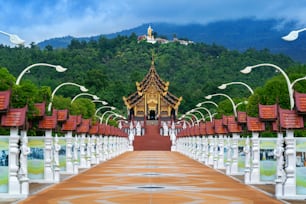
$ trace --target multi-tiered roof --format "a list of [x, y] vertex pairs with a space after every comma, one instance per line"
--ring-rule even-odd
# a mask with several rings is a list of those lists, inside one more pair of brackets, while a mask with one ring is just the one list
[[136, 82], [137, 91], [132, 94], [128, 97], [123, 97], [124, 102], [126, 106], [130, 109], [132, 108], [140, 102], [143, 98], [145, 92], [152, 86], [154, 86], [158, 91], [162, 97], [165, 102], [170, 106], [175, 109], [177, 109], [180, 104], [182, 97], [179, 97], [179, 98], [172, 94], [168, 91], [169, 83], [170, 82], [164, 82], [160, 77], [156, 71], [153, 59], [148, 73], [147, 74], [141, 82]]

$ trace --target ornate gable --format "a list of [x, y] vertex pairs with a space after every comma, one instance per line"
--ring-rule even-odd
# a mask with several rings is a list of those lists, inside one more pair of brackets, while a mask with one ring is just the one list
[[170, 116], [172, 109], [177, 110], [183, 97], [178, 98], [172, 94], [168, 90], [169, 86], [169, 82], [166, 82], [162, 80], [156, 71], [153, 59], [149, 71], [141, 82], [136, 82], [136, 86], [137, 90], [132, 94], [128, 97], [123, 97], [124, 102], [129, 110], [133, 110], [136, 116], [148, 116], [150, 113], [150, 111], [159, 116]]

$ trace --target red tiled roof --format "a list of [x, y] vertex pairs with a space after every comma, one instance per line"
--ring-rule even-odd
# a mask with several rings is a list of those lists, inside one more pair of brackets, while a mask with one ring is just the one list
[[213, 125], [213, 122], [209, 122], [211, 121], [205, 123], [206, 125], [205, 124], [206, 128], [206, 133], [209, 135], [213, 135], [215, 133]]
[[82, 119], [81, 125], [78, 127], [77, 128], [77, 133], [87, 133], [89, 132], [91, 120], [89, 119]]
[[259, 118], [255, 117], [252, 117], [248, 116], [247, 119], [247, 125], [248, 131], [255, 132], [260, 132], [265, 130], [265, 126], [264, 122], [260, 121]]
[[262, 120], [267, 121], [276, 120], [278, 116], [277, 115], [277, 104], [271, 105], [265, 105], [259, 104], [259, 118]]
[[242, 127], [236, 122], [231, 122], [230, 124], [229, 122], [227, 126], [228, 132], [233, 133], [241, 133], [242, 131]]
[[280, 107], [279, 111], [280, 117], [280, 124], [281, 128], [290, 129], [295, 129], [304, 128], [304, 124], [303, 117], [298, 115], [297, 114], [295, 110], [289, 110], [281, 109]]
[[214, 129], [216, 134], [226, 134], [227, 132], [227, 131], [224, 125], [223, 124], [224, 120], [223, 122], [223, 119], [214, 119]]
[[46, 130], [50, 129], [48, 130], [53, 129], [55, 129], [57, 125], [57, 119], [56, 115], [51, 115], [53, 116], [44, 116], [42, 120], [39, 121], [39, 128], [42, 129], [48, 129]]
[[2, 111], [6, 111], [8, 109], [10, 100], [11, 92], [12, 91], [9, 90], [5, 91], [0, 91], [0, 109], [1, 113]]
[[2, 115], [1, 122], [1, 126], [8, 127], [19, 127], [24, 125], [26, 121], [26, 118], [27, 106], [23, 107], [25, 108], [13, 108], [9, 109], [5, 115]]
[[62, 129], [60, 130], [65, 131], [72, 131], [76, 130], [77, 126], [77, 116], [72, 116], [70, 115], [68, 120], [62, 125]]
[[247, 116], [246, 112], [244, 112], [238, 111], [237, 114], [237, 122], [240, 123], [246, 123], [247, 121]]
[[98, 134], [99, 130], [99, 124], [94, 124], [96, 125], [91, 126], [89, 130], [89, 134], [93, 135]]
[[66, 121], [68, 117], [68, 109], [63, 109], [65, 110], [57, 110], [57, 120], [60, 122]]
[[301, 113], [305, 114], [306, 112], [306, 93], [299, 93], [295, 91], [294, 93], [295, 103], [296, 108], [299, 113]]

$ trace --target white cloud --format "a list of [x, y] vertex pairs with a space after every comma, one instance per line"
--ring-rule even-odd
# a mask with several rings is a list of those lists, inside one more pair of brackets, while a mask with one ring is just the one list
[[218, 20], [232, 19], [248, 17], [255, 17], [259, 19], [274, 18], [283, 19], [287, 21], [295, 20], [299, 22], [301, 26], [306, 25], [306, 0], [293, 0], [289, 2], [286, 0], [218, 0], [211, 1], [169, 0], [123, 0], [119, 1], [109, 0], [91, 0], [87, 1], [79, 0], [60, 0], [42, 1], [30, 0], [26, 1], [22, 0], [13, 0], [0, 4], [0, 21], [2, 24], [1, 30], [17, 34], [28, 42], [36, 42], [55, 37], [60, 37], [70, 35], [78, 37], [112, 33], [137, 26], [144, 23], [157, 22], [190, 23], [206, 23]]

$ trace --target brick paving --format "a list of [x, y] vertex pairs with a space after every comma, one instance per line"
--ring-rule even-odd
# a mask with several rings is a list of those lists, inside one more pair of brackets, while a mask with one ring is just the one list
[[230, 178], [224, 174], [202, 164], [176, 152], [164, 151], [135, 151], [133, 152], [128, 152], [118, 157], [98, 165], [73, 177], [68, 178], [59, 184], [53, 185], [19, 202], [20, 204], [53, 203], [66, 204], [70, 203], [77, 204], [86, 203], [125, 204], [160, 204], [183, 203], [190, 204], [207, 203], [230, 204], [273, 204], [284, 203], [264, 193], [242, 183], [237, 179]]

